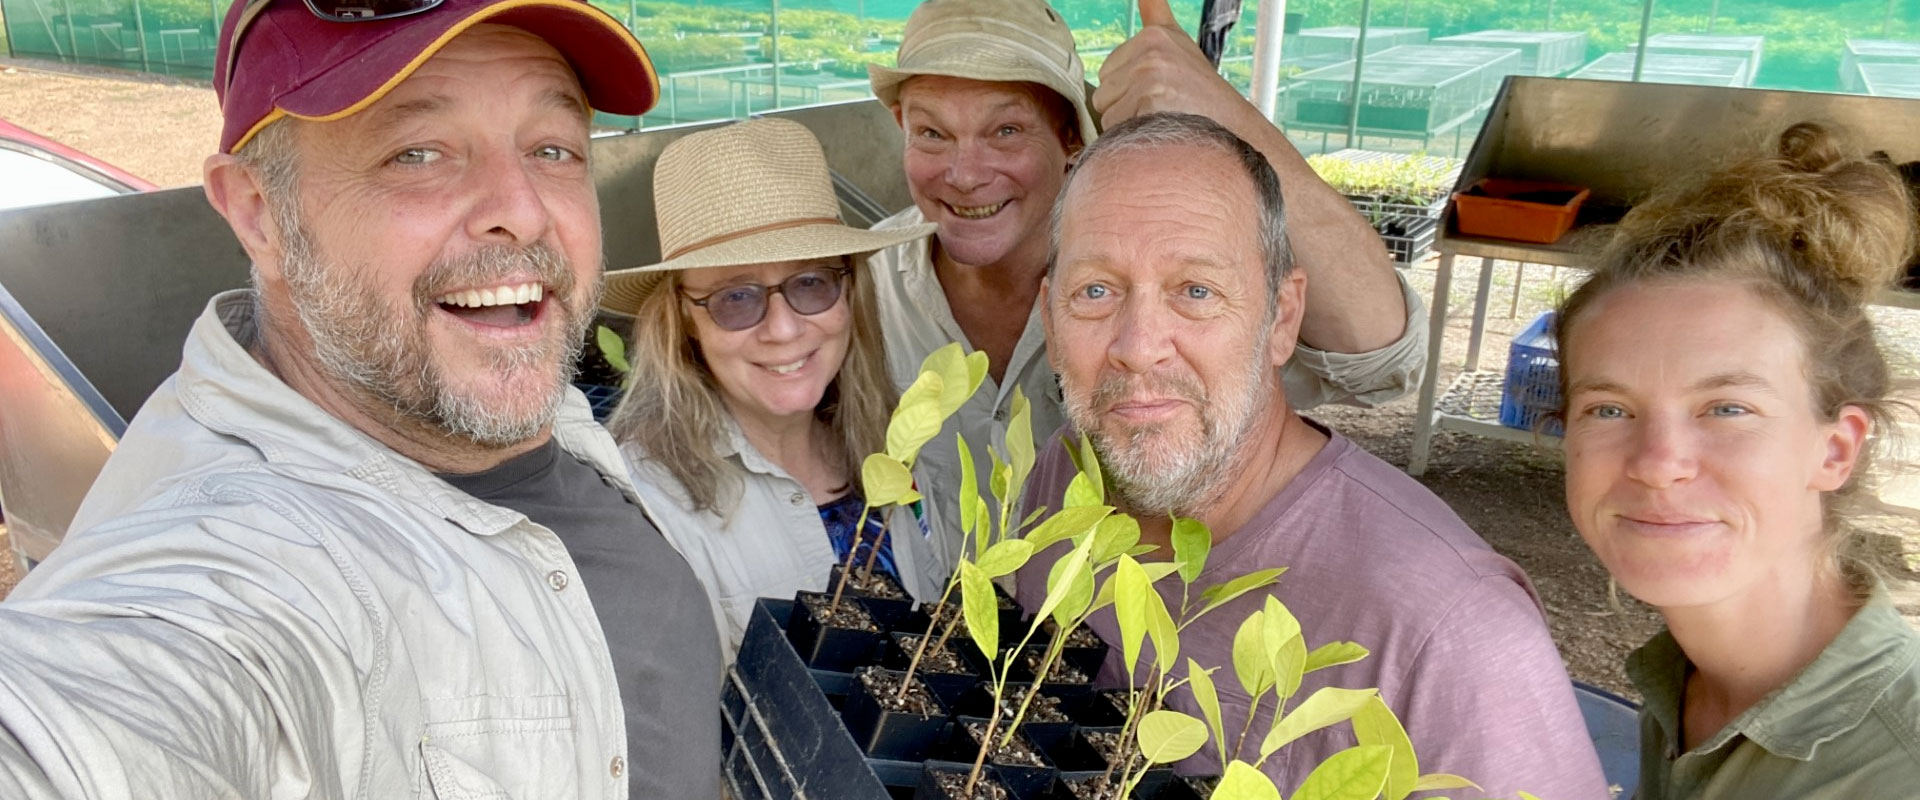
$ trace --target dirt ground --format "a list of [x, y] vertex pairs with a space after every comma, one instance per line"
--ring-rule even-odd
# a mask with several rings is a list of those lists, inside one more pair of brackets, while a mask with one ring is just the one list
[[215, 94], [207, 83], [114, 70], [0, 58], [0, 118], [89, 154], [165, 188], [200, 184], [202, 160], [218, 147], [221, 119]]
[[[1449, 433], [1437, 436], [1431, 466], [1422, 480], [1494, 546], [1528, 570], [1546, 606], [1553, 634], [1574, 678], [1631, 696], [1620, 665], [1628, 652], [1659, 629], [1658, 615], [1625, 595], [1612, 592], [1604, 570], [1583, 545], [1567, 519], [1562, 500], [1563, 471], [1557, 451]], [[95, 70], [79, 72], [42, 62], [0, 62], [0, 116], [100, 157], [164, 186], [192, 185], [200, 181], [200, 162], [217, 141], [219, 114], [210, 88], [169, 79]], [[1855, 520], [1876, 563], [1888, 576], [1909, 619], [1920, 620], [1920, 519], [1876, 511]], [[1506, 318], [1513, 278], [1512, 264], [1496, 266], [1489, 340], [1483, 352], [1483, 367], [1496, 368], [1504, 362], [1508, 338], [1567, 290], [1576, 273], [1561, 271], [1555, 281], [1543, 267], [1529, 269], [1514, 318]], [[1311, 414], [1393, 464], [1407, 462], [1416, 399], [1411, 396], [1378, 409], [1320, 408]], [[1920, 311], [1884, 311], [1876, 314], [1902, 376], [1920, 397]], [[1452, 284], [1447, 353], [1442, 360], [1442, 387], [1463, 362], [1477, 268], [1465, 259]], [[1435, 275], [1431, 261], [1409, 272], [1416, 287], [1430, 300]], [[0, 596], [14, 583], [11, 561], [0, 558]], [[1911, 435], [1911, 449], [1920, 454], [1920, 435]]]

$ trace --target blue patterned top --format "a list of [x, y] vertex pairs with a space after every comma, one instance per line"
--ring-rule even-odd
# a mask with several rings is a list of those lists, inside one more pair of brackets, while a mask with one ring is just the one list
[[[864, 498], [857, 492], [849, 492], [840, 498], [818, 506], [818, 510], [839, 563], [846, 564], [848, 551], [854, 540], [854, 530], [865, 504]], [[874, 568], [897, 581], [901, 581], [893, 554], [892, 537], [896, 532], [887, 531], [883, 539], [880, 534], [885, 530], [880, 513], [867, 517], [864, 531], [859, 538], [859, 550], [853, 562], [856, 569], [865, 564], [875, 541], [880, 541], [880, 549]]]

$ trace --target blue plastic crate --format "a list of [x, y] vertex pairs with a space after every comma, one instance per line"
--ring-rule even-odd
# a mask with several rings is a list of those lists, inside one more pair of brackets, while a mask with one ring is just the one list
[[1540, 427], [1536, 427], [1542, 418], [1558, 410], [1562, 403], [1559, 379], [1559, 366], [1552, 334], [1553, 312], [1549, 311], [1542, 314], [1512, 340], [1501, 401], [1499, 418], [1502, 425], [1520, 430], [1535, 431], [1555, 436], [1563, 434], [1560, 421], [1555, 419]]

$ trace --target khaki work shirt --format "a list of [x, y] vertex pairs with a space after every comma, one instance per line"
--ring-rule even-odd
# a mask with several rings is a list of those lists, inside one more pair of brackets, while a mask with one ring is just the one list
[[[724, 516], [709, 510], [696, 510], [682, 484], [667, 468], [631, 442], [622, 445], [622, 454], [632, 468], [638, 490], [666, 537], [687, 558], [709, 595], [723, 647], [723, 663], [732, 664], [758, 598], [792, 599], [796, 591], [826, 591], [830, 570], [838, 561], [814, 499], [799, 481], [758, 451], [730, 419], [720, 453], [739, 472], [742, 490], [732, 512]], [[927, 529], [914, 510], [894, 505], [887, 510], [887, 530], [904, 588], [917, 599], [929, 601], [939, 598], [948, 567], [933, 559], [927, 544]]]
[[1641, 767], [1638, 797], [1642, 800], [1740, 800], [1764, 798], [1875, 800], [1920, 795], [1920, 637], [1895, 610], [1883, 587], [1876, 585], [1873, 596], [1820, 655], [1787, 685], [1775, 691], [1691, 751], [1680, 753], [1682, 705], [1691, 664], [1670, 633], [1663, 630], [1629, 657], [1626, 671], [1647, 702], [1641, 712]]
[[[0, 798], [626, 798], [629, 786], [624, 721], [608, 645], [568, 551], [554, 533], [512, 510], [479, 502], [324, 411], [263, 368], [245, 349], [255, 336], [252, 295], [245, 290], [216, 295], [191, 330], [180, 367], [143, 406], [87, 496], [65, 542], [0, 605]], [[635, 492], [613, 440], [592, 418], [584, 397], [570, 389], [552, 431], [563, 449], [588, 463], [631, 498]]]
[[[1030, 402], [1036, 451], [1045, 451], [1049, 438], [1067, 422], [1061, 392], [1047, 356], [1042, 319], [1045, 304], [1037, 297], [1001, 382], [989, 377], [921, 453], [916, 468], [940, 558], [949, 566], [957, 563], [961, 543], [957, 494], [961, 479], [954, 436], [963, 435], [974, 455], [981, 488], [987, 487], [990, 466], [987, 445], [1004, 450], [1005, 425], [1016, 385]], [[1331, 353], [1300, 344], [1281, 372], [1288, 403], [1298, 410], [1338, 401], [1373, 407], [1403, 396], [1418, 384], [1426, 357], [1425, 305], [1396, 270], [1408, 313], [1402, 338], [1378, 350], [1359, 354]], [[930, 258], [933, 237], [923, 237], [876, 252], [869, 261], [875, 279], [890, 372], [902, 391], [914, 381], [922, 361], [937, 348], [958, 341], [970, 352], [974, 349], [955, 319]], [[925, 220], [917, 207], [910, 207], [873, 226], [877, 230], [924, 224]]]

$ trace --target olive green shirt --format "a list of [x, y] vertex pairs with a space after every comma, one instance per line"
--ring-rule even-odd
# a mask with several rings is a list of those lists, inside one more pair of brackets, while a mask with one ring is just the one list
[[1663, 631], [1629, 656], [1627, 673], [1646, 699], [1641, 715], [1641, 776], [1637, 797], [1643, 800], [1714, 800], [1738, 798], [1844, 798], [1859, 800], [1920, 797], [1920, 637], [1895, 610], [1883, 587], [1876, 584], [1871, 599], [1809, 666], [1784, 687], [1767, 696], [1693, 750], [1681, 755], [1681, 705], [1690, 663], [1669, 632]]

